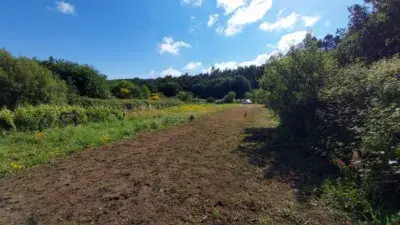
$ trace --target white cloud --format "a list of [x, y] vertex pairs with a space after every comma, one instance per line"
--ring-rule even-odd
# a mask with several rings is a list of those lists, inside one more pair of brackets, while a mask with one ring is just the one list
[[246, 0], [217, 0], [217, 7], [219, 8], [223, 8], [225, 12], [224, 13], [225, 15], [229, 14], [233, 12], [240, 7], [246, 4]]
[[161, 44], [159, 44], [159, 50], [160, 54], [164, 53], [165, 52], [175, 55], [177, 55], [182, 47], [189, 48], [191, 47], [190, 44], [184, 43], [186, 42], [180, 41], [174, 42], [173, 38], [171, 37], [164, 37], [164, 42]]
[[285, 52], [289, 50], [291, 46], [295, 46], [299, 44], [303, 41], [306, 36], [308, 32], [306, 31], [299, 31], [282, 36], [277, 45], [278, 50], [282, 52]]
[[162, 71], [161, 74], [161, 75], [165, 76], [169, 75], [174, 76], [178, 76], [183, 75], [181, 74], [183, 73], [178, 70], [174, 69], [171, 67], [167, 69]]
[[226, 36], [232, 36], [236, 34], [241, 32], [246, 25], [254, 23], [262, 19], [266, 13], [272, 6], [272, 0], [252, 0], [249, 4], [238, 9], [235, 12], [228, 21], [228, 27], [224, 30]]
[[152, 70], [147, 74], [150, 76], [154, 76], [155, 75], [155, 71], [153, 70]]
[[185, 4], [189, 4], [196, 7], [200, 7], [202, 4], [203, 0], [182, 0], [182, 3]]
[[56, 1], [56, 6], [57, 7], [53, 8], [48, 7], [48, 9], [54, 10], [58, 10], [60, 12], [64, 14], [76, 15], [75, 5], [73, 5], [69, 3], [62, 1]]
[[[261, 54], [252, 60], [239, 63], [235, 61], [222, 62], [214, 64], [214, 68], [217, 69], [221, 70], [234, 69], [238, 68], [240, 66], [242, 67], [249, 66], [253, 65], [260, 66], [264, 64], [268, 61], [270, 57], [278, 53], [278, 51], [272, 51], [272, 52], [265, 54]], [[205, 69], [200, 72], [204, 73], [210, 73], [212, 67], [207, 68], [209, 69]]]
[[321, 19], [321, 17], [317, 15], [315, 16], [302, 16], [302, 19], [304, 23], [304, 26], [309, 27], [311, 27]]
[[182, 69], [184, 70], [188, 70], [192, 71], [197, 69], [202, 66], [202, 63], [200, 62], [190, 62]]
[[269, 59], [269, 58], [277, 53], [277, 51], [274, 51], [268, 54], [263, 54], [259, 55], [254, 59], [250, 61], [246, 61], [239, 64], [239, 66], [248, 66], [253, 65], [260, 66], [266, 63]]
[[208, 26], [211, 27], [218, 21], [218, 14], [211, 14], [210, 16], [209, 14], [209, 19], [207, 23]]
[[282, 16], [282, 13], [287, 9], [285, 8], [284, 8], [280, 10], [279, 11], [277, 15], [279, 17], [281, 14]]
[[279, 30], [284, 29], [293, 29], [293, 28], [296, 23], [298, 19], [299, 15], [294, 12], [293, 13], [286, 17], [282, 18], [278, 20], [274, 23], [265, 22], [261, 24], [259, 28], [262, 30], [267, 31]]

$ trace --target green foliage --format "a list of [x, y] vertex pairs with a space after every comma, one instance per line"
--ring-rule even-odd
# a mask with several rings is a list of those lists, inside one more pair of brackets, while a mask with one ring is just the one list
[[2, 109], [4, 110], [0, 110], [0, 131], [3, 130], [7, 131], [10, 130], [15, 130], [16, 128], [14, 122], [14, 117], [13, 112], [7, 109]]
[[[78, 124], [85, 124], [89, 122], [98, 122], [115, 120], [119, 119], [123, 119], [123, 111], [114, 108], [103, 106], [93, 106], [86, 108], [75, 106], [65, 106], [43, 105], [33, 106], [30, 105], [26, 106], [19, 106], [12, 112], [6, 109], [0, 110], [0, 119], [2, 127], [1, 128], [8, 130], [12, 127], [18, 131], [33, 131], [46, 129], [48, 128], [60, 126], [60, 116], [64, 113], [77, 113], [78, 117]], [[71, 124], [73, 123], [72, 118], [71, 118], [65, 122]]]
[[141, 88], [141, 98], [144, 99], [149, 99], [151, 94], [150, 90], [149, 89], [146, 85], [143, 85]]
[[183, 102], [177, 99], [169, 99], [165, 98], [157, 100], [152, 100], [130, 99], [95, 99], [82, 97], [77, 99], [73, 104], [78, 105], [83, 107], [98, 106], [106, 106], [112, 108], [123, 110], [124, 109], [132, 110], [141, 109], [160, 109], [175, 106], [179, 106], [183, 104]]
[[268, 92], [267, 92], [262, 89], [253, 89], [251, 93], [251, 101], [254, 103], [263, 104], [267, 104], [268, 100]]
[[226, 103], [234, 103], [234, 102], [236, 98], [236, 93], [231, 91], [232, 92], [230, 92], [224, 97], [223, 102]]
[[85, 96], [93, 98], [110, 98], [111, 96], [106, 80], [106, 76], [100, 73], [98, 70], [91, 66], [87, 65], [83, 65], [76, 63], [60, 59], [55, 59], [51, 56], [48, 60], [40, 61], [39, 62], [41, 65], [47, 68], [57, 75], [75, 90], [81, 96]]
[[309, 33], [303, 43], [304, 49], [298, 49], [292, 48], [288, 54], [284, 57], [276, 57], [271, 59], [269, 63], [265, 68], [265, 74], [260, 80], [260, 85], [265, 91], [269, 92], [268, 98], [268, 106], [276, 112], [280, 117], [283, 126], [287, 128], [286, 130], [300, 136], [300, 137], [306, 134], [310, 128], [315, 111], [319, 91], [323, 86], [323, 79], [333, 72], [334, 68], [334, 63], [332, 58], [322, 50], [318, 49], [316, 41], [314, 41]]
[[178, 93], [176, 97], [180, 100], [184, 102], [187, 102], [193, 100], [193, 95], [191, 93], [183, 91], [182, 91]]
[[130, 88], [132, 95], [131, 97], [136, 99], [140, 99], [142, 96], [141, 88], [139, 86], [135, 85], [133, 85], [131, 89]]
[[36, 61], [22, 57], [18, 58], [11, 56], [6, 50], [0, 50], [0, 107], [5, 106], [12, 109], [18, 104], [26, 103], [35, 105], [44, 103], [59, 104], [65, 104], [67, 100], [67, 85], [53, 76], [52, 72], [39, 65]]
[[252, 93], [248, 92], [244, 93], [244, 98], [247, 99], [252, 99], [253, 97]]
[[132, 97], [132, 90], [134, 87], [133, 83], [132, 83], [128, 81], [120, 80], [122, 81], [117, 81], [112, 84], [111, 90], [112, 94], [118, 98], [125, 99], [133, 98]]
[[160, 85], [158, 89], [167, 97], [171, 97], [176, 96], [179, 92], [183, 90], [181, 86], [176, 82], [168, 82]]
[[207, 98], [206, 102], [207, 100], [207, 103], [215, 103], [216, 100], [212, 97], [208, 97], [210, 98]]
[[[260, 80], [260, 85], [264, 91], [267, 91], [268, 105], [280, 118], [280, 128], [288, 134], [285, 141], [301, 141], [309, 147], [310, 153], [325, 156], [336, 162], [340, 170], [340, 179], [333, 181], [327, 181], [323, 189], [324, 194], [331, 204], [348, 212], [356, 219], [376, 224], [390, 224], [399, 218], [395, 215], [399, 210], [400, 194], [398, 190], [400, 183], [400, 109], [400, 56], [389, 59], [376, 58], [369, 48], [360, 48], [359, 42], [365, 41], [358, 31], [365, 26], [363, 20], [370, 15], [365, 9], [356, 6], [351, 9], [357, 14], [357, 20], [353, 15], [348, 35], [336, 45], [338, 38], [326, 37], [322, 43], [308, 35], [299, 48], [292, 48], [287, 55], [274, 57], [265, 68], [265, 74]], [[355, 63], [360, 56], [360, 51], [371, 55], [363, 59], [367, 64], [359, 62]], [[337, 56], [341, 51], [345, 51], [345, 56]], [[344, 47], [345, 42], [351, 43]], [[254, 91], [254, 97], [258, 94]]]

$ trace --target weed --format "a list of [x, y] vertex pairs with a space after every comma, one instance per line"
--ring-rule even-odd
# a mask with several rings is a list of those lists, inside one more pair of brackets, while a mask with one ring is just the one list
[[213, 208], [212, 213], [212, 214], [215, 218], [219, 218], [220, 216], [220, 210], [217, 208]]
[[270, 217], [268, 216], [260, 216], [259, 221], [260, 224], [263, 225], [270, 225], [272, 224], [271, 221]]

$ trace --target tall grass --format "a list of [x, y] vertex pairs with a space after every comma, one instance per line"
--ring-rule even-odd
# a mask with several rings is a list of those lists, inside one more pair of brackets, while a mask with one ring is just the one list
[[126, 138], [134, 137], [137, 132], [144, 131], [154, 130], [189, 121], [189, 116], [193, 114], [197, 118], [209, 113], [217, 112], [232, 106], [226, 105], [203, 105], [199, 106], [195, 105], [185, 105], [162, 110], [144, 110], [128, 114], [125, 120], [114, 120], [97, 123], [90, 123], [86, 125], [81, 125], [77, 127], [69, 126], [62, 128], [55, 128], [47, 129], [41, 132], [15, 132], [0, 138], [0, 176], [2, 176], [45, 163], [52, 159], [66, 156], [86, 149], [90, 149]]

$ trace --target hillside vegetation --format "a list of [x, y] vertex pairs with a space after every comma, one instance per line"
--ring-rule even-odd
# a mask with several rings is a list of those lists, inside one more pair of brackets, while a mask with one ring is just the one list
[[366, 0], [366, 5], [356, 5], [349, 7], [350, 19], [347, 29], [338, 30], [336, 36], [328, 35], [322, 40], [318, 40], [309, 34], [300, 46], [295, 46], [285, 55], [279, 55], [271, 58], [265, 67], [265, 72], [260, 81], [261, 88], [268, 92], [268, 105], [280, 118], [280, 136], [288, 142], [306, 146], [305, 150], [311, 155], [315, 154], [323, 156], [326, 160], [326, 166], [333, 165], [338, 169], [335, 180], [324, 173], [325, 181], [319, 193], [335, 206], [347, 212], [357, 220], [375, 224], [397, 224], [400, 220], [399, 212], [400, 206], [400, 169], [399, 165], [400, 155], [400, 76], [400, 57], [396, 54], [400, 53], [400, 28], [398, 23], [400, 16], [400, 2], [395, 0], [386, 0], [372, 1]]

